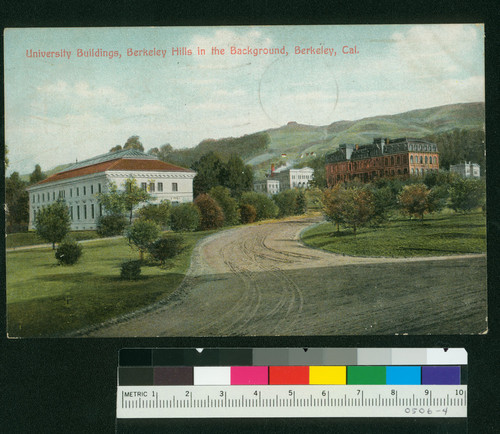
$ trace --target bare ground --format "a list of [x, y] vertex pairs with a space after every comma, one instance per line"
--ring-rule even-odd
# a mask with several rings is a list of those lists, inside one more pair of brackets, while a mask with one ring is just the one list
[[300, 232], [316, 221], [312, 219], [292, 219], [287, 221], [265, 223], [226, 230], [206, 238], [195, 248], [190, 268], [182, 285], [165, 304], [149, 312], [111, 324], [107, 324], [85, 335], [98, 337], [159, 336], [254, 336], [305, 335], [414, 334], [476, 334], [486, 331], [486, 255], [471, 255], [424, 258], [363, 258], [338, 255], [304, 246], [299, 240]]

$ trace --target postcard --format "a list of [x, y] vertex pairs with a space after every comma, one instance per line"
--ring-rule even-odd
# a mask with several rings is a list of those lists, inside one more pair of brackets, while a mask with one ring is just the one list
[[6, 28], [4, 50], [5, 75], [7, 332], [9, 337], [166, 337], [398, 335], [482, 334], [488, 332], [486, 252], [484, 26], [480, 24], [436, 24], [428, 25], [362, 25], [204, 27]]

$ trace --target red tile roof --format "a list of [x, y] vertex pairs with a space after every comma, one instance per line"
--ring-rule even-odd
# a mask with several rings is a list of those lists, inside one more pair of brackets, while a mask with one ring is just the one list
[[39, 182], [37, 185], [92, 174], [113, 170], [136, 171], [152, 171], [185, 172], [193, 172], [192, 170], [173, 165], [159, 160], [147, 159], [139, 159], [121, 158], [75, 169], [66, 171], [59, 172]]

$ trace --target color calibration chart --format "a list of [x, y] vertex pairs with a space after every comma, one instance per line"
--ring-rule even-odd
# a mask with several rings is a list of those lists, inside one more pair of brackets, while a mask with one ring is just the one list
[[117, 402], [117, 419], [146, 418], [290, 418], [316, 417], [466, 418], [467, 414], [467, 352], [460, 348], [359, 348], [239, 348], [197, 349], [132, 348], [121, 350], [119, 356]]

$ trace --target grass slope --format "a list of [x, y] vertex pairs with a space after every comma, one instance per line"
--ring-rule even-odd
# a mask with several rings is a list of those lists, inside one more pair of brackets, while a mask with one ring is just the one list
[[136, 281], [125, 281], [120, 279], [120, 265], [125, 259], [138, 259], [138, 252], [132, 250], [124, 238], [98, 241], [86, 244], [80, 261], [75, 266], [58, 266], [52, 250], [44, 248], [7, 253], [7, 329], [10, 337], [29, 337], [56, 336], [85, 327], [100, 323], [106, 320], [141, 308], [154, 303], [168, 296], [179, 286], [189, 266], [191, 253], [197, 241], [212, 232], [185, 233], [186, 248], [180, 255], [168, 261], [165, 268], [154, 266], [143, 266], [141, 278]]
[[[7, 234], [6, 239], [6, 248], [10, 248], [26, 246], [42, 244], [49, 244], [42, 239], [34, 232], [21, 232], [19, 233]], [[70, 237], [77, 241], [93, 239], [99, 238], [96, 231], [73, 231], [69, 233], [69, 237]]]
[[486, 252], [486, 222], [485, 217], [482, 213], [460, 214], [443, 213], [435, 216], [427, 216], [423, 223], [418, 220], [412, 220], [400, 218], [377, 228], [367, 227], [358, 230], [358, 234], [354, 236], [351, 231], [345, 229], [337, 234], [335, 225], [326, 222], [309, 229], [302, 234], [302, 241], [309, 246], [319, 248], [336, 253], [354, 256], [391, 257], [440, 256], [459, 254], [480, 253]]

